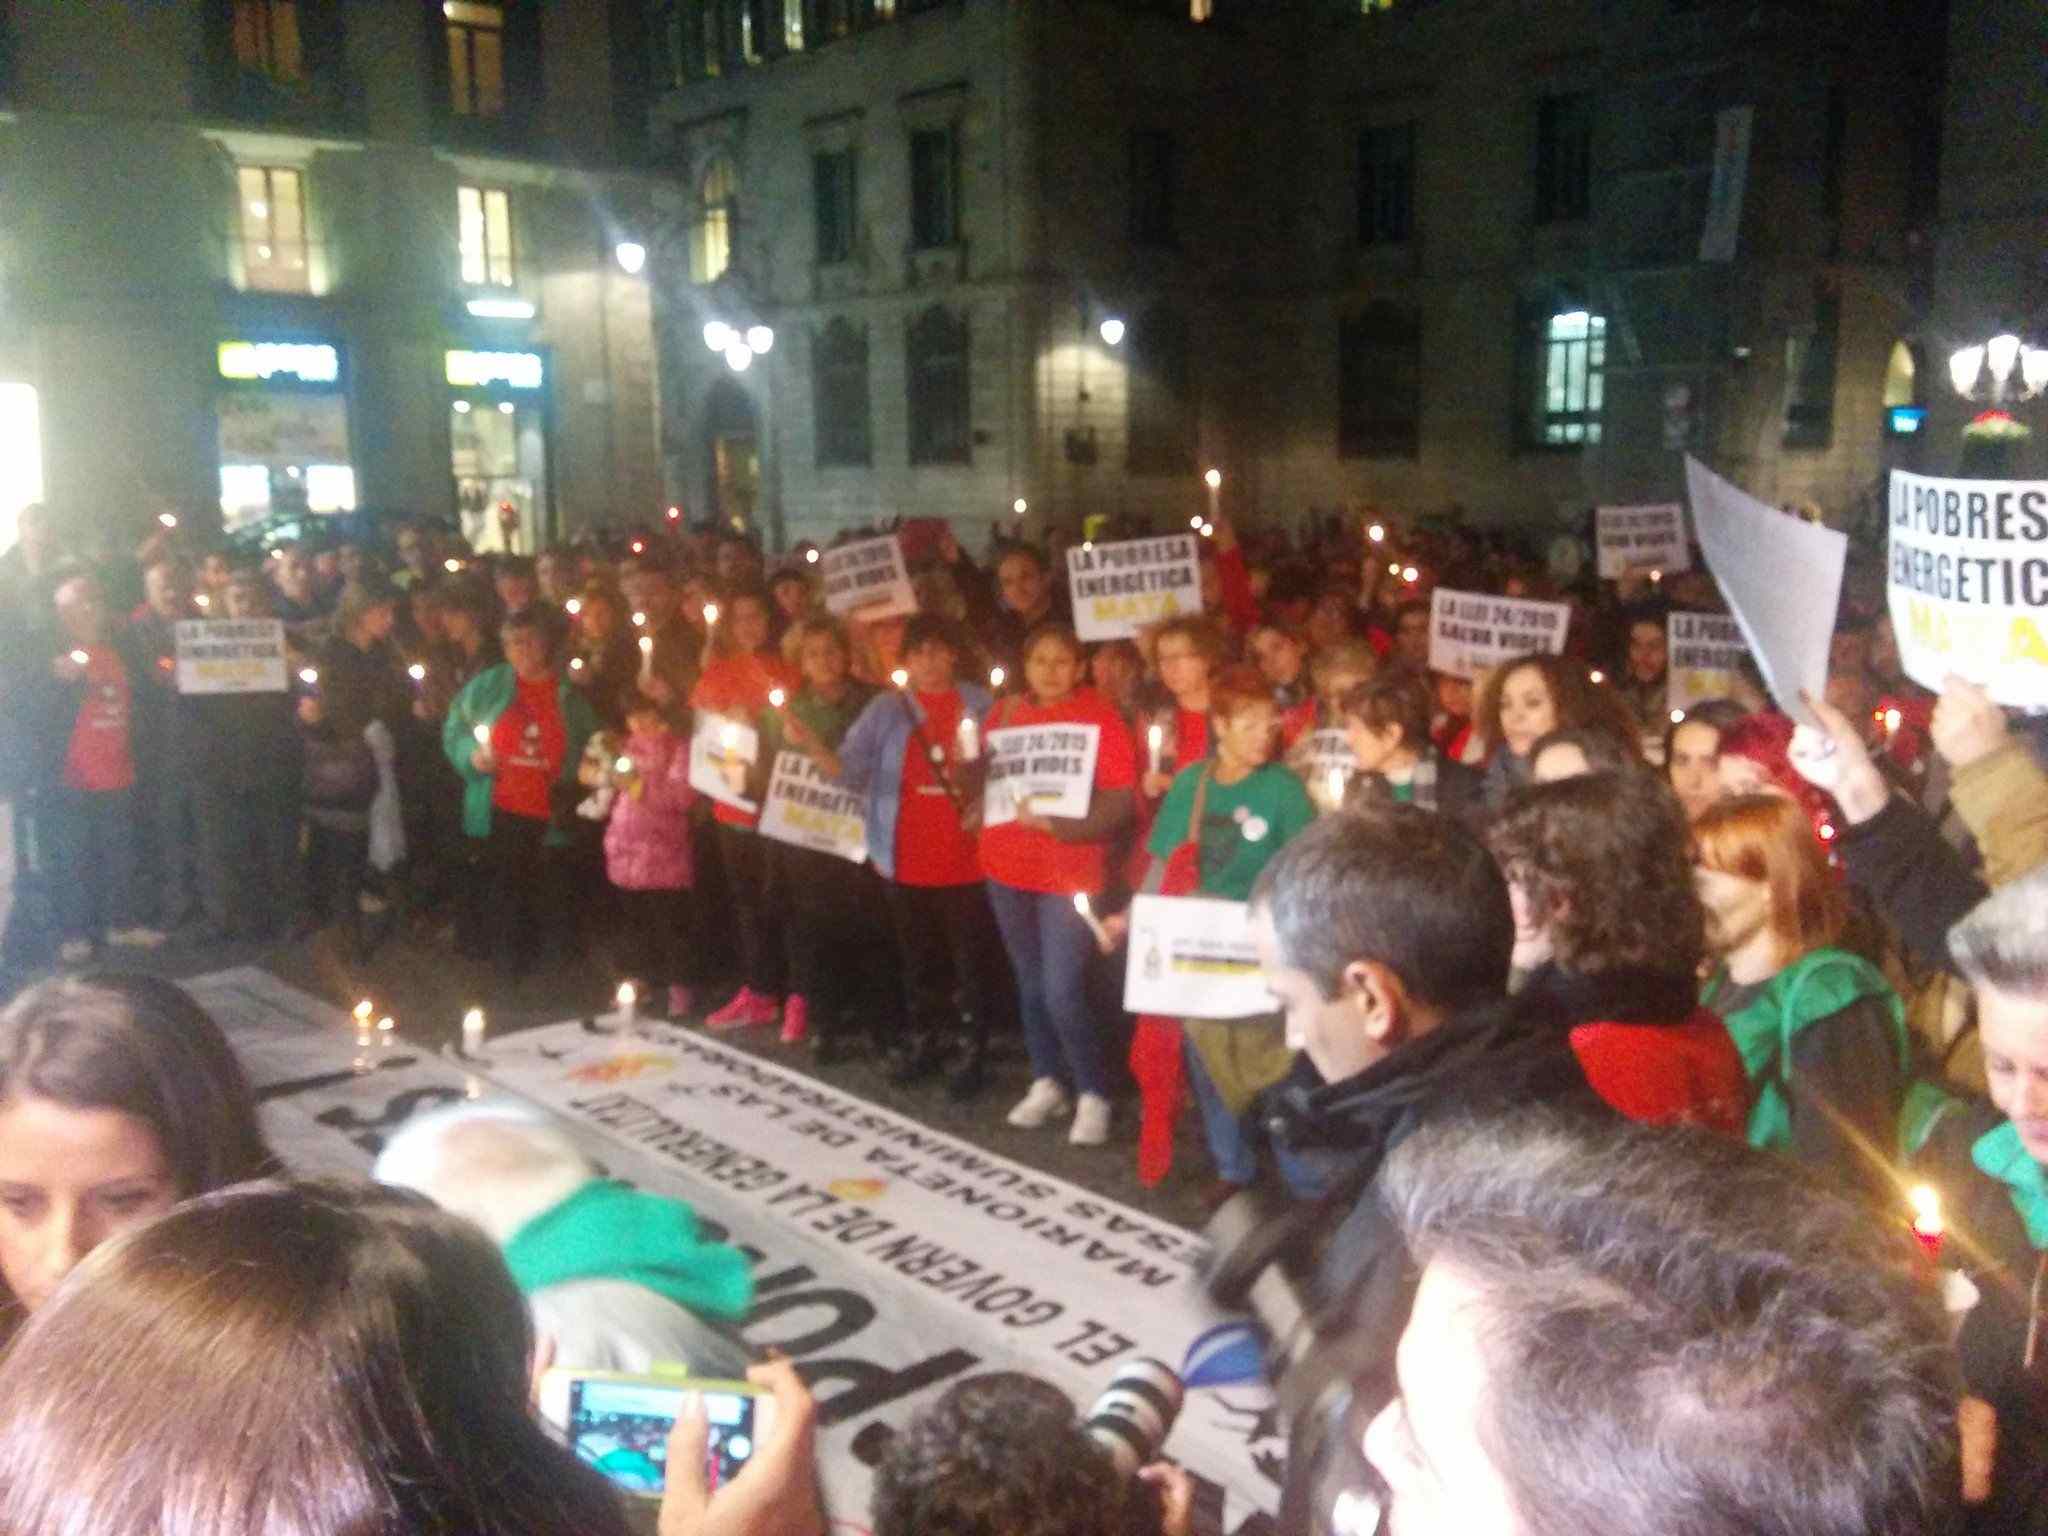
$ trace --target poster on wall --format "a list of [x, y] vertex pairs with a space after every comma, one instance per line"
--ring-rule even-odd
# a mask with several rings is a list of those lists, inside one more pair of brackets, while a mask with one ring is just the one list
[[1952, 673], [1984, 688], [2000, 705], [2033, 710], [2048, 708], [2048, 481], [2000, 481], [1944, 479], [1893, 471], [1889, 499], [1889, 608], [1904, 671], [1920, 685], [1938, 692]]

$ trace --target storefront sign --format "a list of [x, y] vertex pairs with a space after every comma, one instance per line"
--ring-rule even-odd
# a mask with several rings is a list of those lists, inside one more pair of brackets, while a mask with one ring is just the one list
[[1123, 1005], [1128, 1012], [1187, 1018], [1232, 1019], [1266, 1015], [1275, 1011], [1275, 999], [1264, 981], [1250, 931], [1247, 904], [1206, 898], [1166, 897], [1140, 894], [1132, 900]]
[[1538, 653], [1560, 654], [1564, 647], [1570, 614], [1568, 604], [1500, 597], [1439, 587], [1432, 597], [1429, 657], [1430, 670], [1472, 679], [1505, 662]]
[[184, 620], [175, 625], [177, 691], [182, 695], [211, 695], [285, 691], [287, 686], [284, 626], [278, 619], [245, 620]]
[[1188, 533], [1163, 537], [1070, 547], [1066, 555], [1076, 634], [1088, 642], [1136, 637], [1145, 627], [1180, 614], [1198, 612], [1201, 606], [1199, 563], [1195, 538]]
[[1100, 748], [1101, 726], [1092, 724], [1050, 724], [989, 730], [986, 738], [989, 763], [984, 794], [983, 824], [990, 827], [1013, 822], [1021, 805], [1040, 815], [1075, 818], [1087, 816]]
[[777, 753], [758, 828], [763, 837], [833, 855], [861, 865], [867, 859], [867, 848], [862, 797], [824, 776], [813, 759], [805, 753], [785, 749]]
[[820, 561], [826, 607], [835, 615], [857, 614], [866, 621], [913, 614], [919, 609], [903, 556], [900, 539], [893, 535], [839, 545], [823, 551]]
[[1601, 580], [1617, 580], [1632, 568], [1657, 570], [1667, 574], [1690, 568], [1692, 558], [1681, 504], [1675, 503], [1633, 506], [1603, 506], [1596, 509], [1598, 575]]
[[704, 710], [696, 714], [690, 746], [688, 781], [692, 787], [708, 798], [750, 813], [760, 808], [744, 794], [748, 772], [759, 756], [759, 735], [752, 726]]
[[458, 388], [478, 388], [499, 385], [515, 389], [536, 390], [542, 387], [544, 380], [544, 364], [541, 355], [529, 352], [452, 350], [446, 353], [445, 368], [448, 385]]
[[1947, 480], [1893, 471], [1890, 490], [1889, 607], [1904, 670], [1916, 683], [1939, 692], [1951, 672], [1980, 685], [2001, 705], [2022, 708], [2048, 707], [2048, 481]]
[[242, 340], [221, 342], [218, 348], [218, 367], [221, 378], [239, 381], [266, 381], [283, 378], [310, 384], [332, 384], [339, 379], [339, 349], [325, 343], [260, 342]]
[[1667, 708], [1685, 712], [1705, 701], [1732, 697], [1742, 677], [1741, 666], [1750, 654], [1736, 620], [1723, 615], [1673, 611], [1667, 620]]

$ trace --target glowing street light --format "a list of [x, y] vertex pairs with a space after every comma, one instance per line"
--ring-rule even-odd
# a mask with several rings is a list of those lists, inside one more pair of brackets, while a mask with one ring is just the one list
[[635, 241], [621, 241], [614, 246], [614, 255], [620, 267], [629, 275], [637, 275], [644, 269], [648, 254], [645, 245]]
[[1112, 316], [1104, 319], [1099, 326], [1099, 333], [1104, 343], [1111, 347], [1119, 346], [1126, 333], [1126, 323], [1120, 318]]

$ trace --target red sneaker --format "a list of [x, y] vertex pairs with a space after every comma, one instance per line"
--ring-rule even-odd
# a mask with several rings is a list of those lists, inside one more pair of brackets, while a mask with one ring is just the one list
[[705, 1022], [708, 1028], [720, 1032], [771, 1025], [777, 1022], [781, 1011], [780, 1000], [765, 997], [744, 986], [725, 1006], [708, 1016]]
[[803, 995], [791, 994], [784, 1002], [779, 1040], [785, 1044], [797, 1044], [803, 1042], [808, 1036], [807, 1003]]

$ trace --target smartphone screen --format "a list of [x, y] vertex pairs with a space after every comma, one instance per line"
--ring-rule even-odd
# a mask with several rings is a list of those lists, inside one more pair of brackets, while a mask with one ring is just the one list
[[[667, 1441], [691, 1388], [578, 1378], [570, 1382], [566, 1431], [570, 1449], [620, 1487], [635, 1493], [660, 1494], [665, 1486]], [[703, 1393], [710, 1432], [706, 1472], [708, 1486], [714, 1490], [732, 1478], [754, 1452], [755, 1398], [732, 1393]]]

